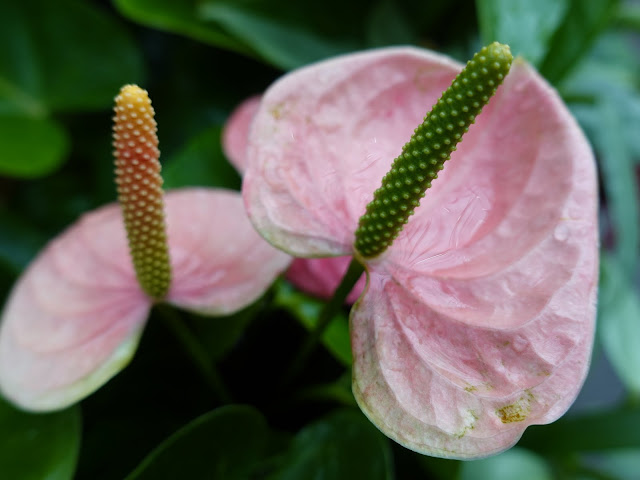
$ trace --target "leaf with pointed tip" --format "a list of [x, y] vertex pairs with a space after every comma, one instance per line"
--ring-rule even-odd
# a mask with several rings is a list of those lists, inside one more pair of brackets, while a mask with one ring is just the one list
[[253, 469], [261, 458], [266, 447], [267, 435], [267, 424], [261, 413], [250, 406], [230, 405], [212, 411], [197, 418], [172, 435], [147, 456], [139, 466], [128, 476], [125, 480], [170, 480], [178, 478], [218, 478], [228, 480], [240, 480], [248, 478]]

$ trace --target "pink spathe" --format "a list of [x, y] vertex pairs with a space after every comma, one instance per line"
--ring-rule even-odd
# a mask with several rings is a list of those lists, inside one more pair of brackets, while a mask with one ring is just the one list
[[[133, 355], [153, 302], [139, 287], [129, 254], [120, 205], [112, 204], [87, 214], [48, 245], [18, 280], [5, 306], [0, 327], [0, 388], [5, 396], [23, 409], [39, 411], [63, 408], [79, 400], [98, 388], [127, 364]], [[189, 310], [210, 314], [227, 314], [246, 306], [258, 298], [290, 261], [289, 257], [273, 248], [257, 235], [246, 218], [240, 195], [230, 191], [192, 188], [169, 192], [164, 196], [173, 281], [166, 301]]]
[[[523, 59], [516, 59], [502, 86], [465, 137], [393, 245], [379, 257], [365, 262], [369, 285], [352, 310], [353, 390], [361, 409], [385, 434], [417, 452], [452, 458], [478, 458], [499, 452], [514, 444], [528, 425], [549, 423], [561, 416], [573, 402], [586, 376], [593, 339], [598, 267], [597, 197], [595, 162], [586, 139], [554, 90]], [[376, 188], [416, 126], [461, 69], [461, 65], [429, 51], [408, 48], [391, 48], [338, 57], [288, 74], [270, 88], [259, 103], [250, 126], [243, 194], [251, 221], [270, 243], [295, 256], [309, 257], [353, 255], [354, 230]]]
[[[287, 278], [299, 288], [304, 291], [317, 297], [326, 299], [331, 298], [333, 294], [347, 270], [351, 256], [320, 258], [295, 258], [287, 272]], [[226, 156], [241, 174], [246, 170], [246, 151], [250, 127], [260, 105], [261, 96], [254, 96], [247, 99], [236, 108], [227, 121], [222, 136], [222, 143]], [[349, 304], [353, 304], [359, 297], [364, 289], [366, 281], [364, 274], [354, 287], [346, 300]]]

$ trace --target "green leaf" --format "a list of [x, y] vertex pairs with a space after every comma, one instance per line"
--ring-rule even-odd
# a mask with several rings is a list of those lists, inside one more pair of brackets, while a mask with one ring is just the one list
[[126, 33], [108, 14], [89, 4], [72, 0], [53, 2], [42, 0], [26, 0], [18, 2], [0, 2], [0, 80], [0, 144], [4, 148], [0, 157], [0, 174], [28, 178], [46, 175], [61, 165], [67, 155], [68, 145], [66, 133], [50, 116], [56, 112], [96, 110], [110, 106], [113, 98], [122, 84], [140, 80], [142, 76], [141, 58]]
[[393, 479], [393, 471], [388, 440], [358, 411], [343, 409], [335, 412], [301, 430], [295, 438], [288, 453], [284, 458], [282, 468], [269, 480], [296, 480], [306, 478], [334, 480], [352, 480], [358, 478], [370, 480]]
[[637, 222], [640, 217], [640, 195], [635, 179], [635, 156], [640, 158], [640, 138], [637, 134], [640, 124], [640, 92], [637, 87], [640, 81], [640, 66], [637, 62], [635, 53], [627, 39], [618, 34], [609, 34], [601, 37], [590, 54], [563, 83], [561, 91], [564, 97], [571, 101], [570, 107], [591, 140], [598, 158], [606, 197], [606, 212], [610, 218], [615, 238], [616, 256], [626, 274], [631, 276], [635, 270], [640, 242], [640, 229]]
[[252, 407], [233, 405], [219, 408], [197, 418], [171, 436], [146, 457], [140, 465], [128, 476], [126, 480], [138, 480], [151, 479], [156, 480], [184, 478], [218, 478], [227, 480], [246, 479], [261, 459], [266, 446], [267, 434], [267, 424], [262, 414]]
[[583, 451], [592, 451], [611, 450], [623, 448], [636, 448], [640, 443], [640, 408], [623, 408], [619, 409], [591, 414], [563, 418], [550, 425], [532, 426], [526, 430], [518, 446], [526, 447], [539, 453], [559, 455]]
[[[293, 69], [315, 61], [357, 49], [363, 45], [353, 39], [316, 31], [308, 20], [315, 15], [311, 11], [302, 16], [284, 15], [287, 10], [294, 10], [297, 14], [303, 4], [270, 0], [257, 1], [253, 0], [243, 2], [223, 0], [204, 0], [200, 6], [199, 13], [202, 19], [218, 23], [231, 33], [245, 42], [261, 56], [276, 65], [285, 69]], [[326, 12], [331, 10], [331, 6], [324, 3], [320, 15], [326, 18]], [[313, 4], [304, 4], [303, 10], [309, 9]]]
[[619, 33], [610, 33], [601, 36], [590, 54], [563, 83], [561, 90], [563, 96], [579, 107], [579, 113], [587, 116], [578, 118], [584, 125], [594, 142], [600, 141], [595, 134], [600, 127], [596, 102], [610, 101], [614, 104], [622, 129], [621, 136], [631, 154], [636, 160], [640, 160], [640, 138], [637, 134], [640, 129], [640, 64], [637, 60], [637, 52], [629, 38]]
[[600, 165], [611, 218], [614, 224], [616, 239], [616, 254], [628, 275], [633, 273], [638, 260], [638, 252], [640, 248], [640, 227], [638, 222], [640, 218], [640, 197], [635, 179], [635, 166], [628, 146], [624, 141], [622, 121], [614, 103], [609, 100], [603, 100], [598, 109], [600, 128], [595, 132], [600, 154]]
[[166, 0], [115, 0], [116, 5], [122, 13], [144, 24], [182, 34], [218, 47], [230, 49], [260, 58], [280, 68], [291, 69], [330, 56], [365, 47], [365, 19], [369, 6], [367, 0], [347, 2], [340, 0], [328, 0], [312, 3], [291, 2], [287, 0], [192, 0], [181, 2]]
[[499, 455], [480, 460], [462, 462], [459, 476], [459, 480], [512, 480], [517, 478], [519, 480], [550, 480], [554, 479], [551, 469], [543, 458], [536, 454], [521, 448], [515, 447]]
[[79, 408], [73, 407], [56, 413], [44, 414], [32, 414], [19, 411], [0, 398], [0, 473], [3, 478], [25, 480], [69, 480], [73, 478], [77, 462], [80, 446], [81, 424]]
[[561, 25], [552, 37], [548, 52], [541, 64], [540, 71], [550, 82], [555, 84], [560, 82], [582, 58], [592, 45], [598, 36], [608, 24], [620, 0], [570, 0], [570, 6]]
[[592, 465], [594, 470], [606, 474], [595, 478], [614, 478], [617, 480], [637, 480], [640, 469], [640, 448], [630, 448], [616, 451], [613, 451], [590, 456], [583, 463]]
[[620, 378], [635, 395], [640, 396], [640, 348], [638, 348], [638, 339], [640, 339], [640, 298], [620, 267], [615, 260], [608, 255], [604, 255], [601, 260], [601, 275], [598, 308], [599, 336], [608, 357]]
[[167, 162], [167, 166], [163, 170], [164, 185], [166, 189], [193, 186], [219, 187], [233, 189], [239, 189], [240, 183], [240, 177], [233, 167], [228, 163], [221, 149], [221, 129], [218, 125], [207, 129], [197, 135], [179, 152]]
[[367, 24], [367, 40], [369, 45], [377, 47], [381, 46], [394, 45], [413, 44], [417, 43], [417, 35], [410, 24], [404, 13], [399, 7], [397, 3], [390, 0], [379, 0], [373, 7], [370, 12]]
[[200, 18], [197, 14], [197, 6], [200, 0], [114, 0], [114, 4], [122, 14], [139, 23], [163, 30], [181, 34], [212, 45], [221, 47], [247, 54], [253, 54], [253, 52], [247, 45], [230, 35], [222, 29]]
[[564, 17], [568, 9], [570, 0], [539, 0], [535, 2], [528, 0], [475, 0], [478, 12], [478, 20], [483, 44], [487, 45], [495, 41], [508, 44], [514, 55], [522, 55], [533, 64], [538, 65], [548, 53], [551, 39]]
[[65, 159], [69, 149], [69, 142], [66, 132], [55, 121], [14, 116], [0, 116], [0, 143], [2, 150], [0, 157], [0, 174], [5, 175], [24, 178], [32, 178], [45, 175], [54, 171]]
[[109, 107], [121, 84], [142, 80], [141, 59], [135, 47], [124, 30], [105, 12], [87, 3], [70, 0], [52, 2], [45, 0], [25, 0], [18, 2], [0, 2], [0, 43], [3, 47], [0, 51], [0, 113], [13, 112], [38, 117], [54, 111], [88, 110]]
[[[273, 304], [289, 311], [307, 330], [313, 330], [315, 326], [324, 303], [297, 291], [289, 283], [282, 281], [275, 284], [276, 297]], [[347, 315], [341, 312], [329, 325], [322, 336], [322, 343], [333, 356], [345, 366], [350, 366], [352, 362], [349, 329]]]

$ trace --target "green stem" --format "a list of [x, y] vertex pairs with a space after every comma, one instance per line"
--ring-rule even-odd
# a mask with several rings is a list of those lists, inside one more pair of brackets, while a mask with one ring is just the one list
[[232, 403], [232, 398], [213, 362], [200, 342], [172, 307], [163, 304], [156, 307], [167, 326], [178, 340], [186, 353], [218, 401], [223, 404], [227, 404]]
[[343, 306], [347, 297], [364, 271], [364, 266], [354, 258], [351, 262], [340, 284], [335, 291], [333, 296], [320, 312], [317, 322], [313, 330], [309, 334], [295, 356], [283, 380], [283, 384], [287, 385], [295, 379], [316, 347], [330, 323]]

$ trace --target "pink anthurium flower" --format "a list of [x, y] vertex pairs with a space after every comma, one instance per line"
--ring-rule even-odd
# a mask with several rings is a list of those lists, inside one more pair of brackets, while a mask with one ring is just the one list
[[[195, 312], [224, 315], [238, 310], [256, 300], [290, 261], [289, 257], [270, 246], [256, 234], [246, 216], [240, 194], [231, 191], [197, 188], [175, 190], [162, 197], [153, 113], [145, 91], [127, 85], [118, 98], [116, 129], [117, 168], [121, 206], [113, 204], [88, 213], [48, 245], [31, 264], [17, 282], [4, 309], [0, 331], [0, 387], [4, 396], [26, 410], [41, 411], [63, 408], [90, 394], [123, 368], [133, 356], [152, 305], [162, 300]], [[123, 220], [132, 223], [127, 232]], [[166, 213], [166, 235], [163, 227]]]
[[[330, 298], [346, 272], [351, 260], [351, 256], [340, 256], [342, 257], [319, 258], [295, 258], [287, 272], [287, 278], [300, 289], [317, 297], [326, 299]], [[225, 126], [222, 136], [222, 144], [226, 155], [239, 173], [245, 173], [247, 158], [246, 152], [249, 135], [250, 125], [259, 109], [261, 96], [253, 96], [241, 103], [231, 114]], [[345, 300], [352, 305], [359, 297], [364, 290], [366, 279], [363, 274]]]
[[[443, 457], [466, 459], [491, 455], [514, 445], [528, 425], [553, 422], [572, 404], [586, 376], [593, 339], [598, 266], [597, 193], [594, 159], [586, 139], [554, 90], [524, 61], [517, 58], [499, 90], [468, 132], [393, 244], [382, 254], [366, 258], [356, 250], [356, 258], [363, 262], [369, 279], [364, 293], [354, 306], [350, 316], [353, 356], [353, 392], [363, 412], [388, 436], [414, 451]], [[269, 87], [254, 114], [248, 137], [243, 195], [251, 221], [270, 243], [293, 255], [307, 257], [353, 255], [358, 223], [381, 180], [425, 114], [463, 67], [445, 56], [414, 48], [388, 48], [338, 57], [293, 72]]]

